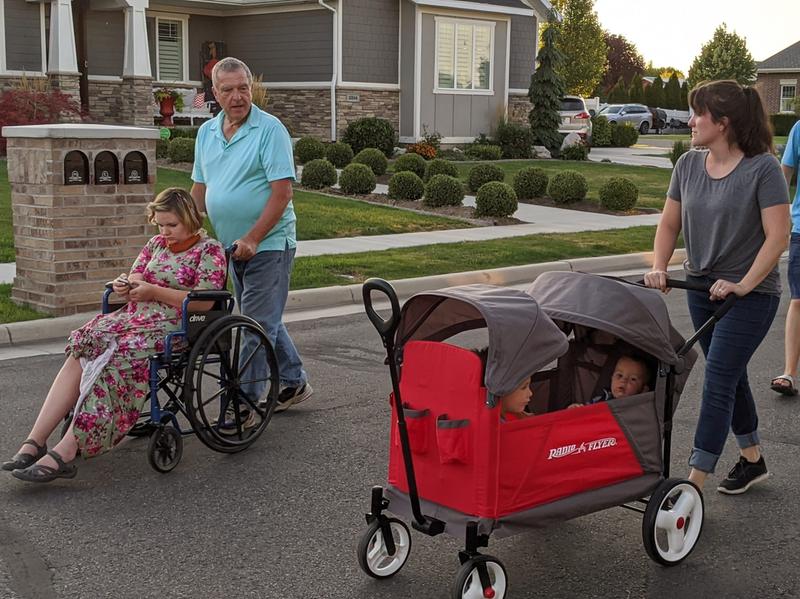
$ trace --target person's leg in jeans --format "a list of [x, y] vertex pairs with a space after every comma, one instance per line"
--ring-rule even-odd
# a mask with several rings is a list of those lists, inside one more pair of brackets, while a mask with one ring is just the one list
[[800, 233], [792, 232], [790, 245], [787, 276], [789, 284], [791, 301], [787, 313], [785, 325], [785, 363], [782, 375], [773, 378], [771, 382], [771, 388], [780, 393], [794, 396], [797, 385], [798, 361], [800, 361]]

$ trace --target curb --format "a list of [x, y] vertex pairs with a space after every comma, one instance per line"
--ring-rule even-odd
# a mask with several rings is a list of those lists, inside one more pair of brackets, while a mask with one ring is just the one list
[[[405, 299], [416, 293], [453, 286], [478, 283], [507, 286], [529, 283], [544, 272], [562, 270], [598, 273], [632, 270], [645, 270], [652, 265], [652, 252], [575, 259], [509, 267], [395, 280], [391, 282], [401, 300]], [[96, 313], [83, 313], [68, 316], [6, 324], [0, 325], [0, 347], [64, 338], [96, 315]], [[288, 315], [310, 310], [362, 304], [361, 284], [293, 291], [289, 293], [286, 309]], [[681, 264], [685, 257], [684, 249], [677, 249], [672, 258], [670, 265]]]

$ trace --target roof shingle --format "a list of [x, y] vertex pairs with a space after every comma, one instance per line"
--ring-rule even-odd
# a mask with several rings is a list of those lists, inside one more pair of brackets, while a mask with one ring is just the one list
[[757, 64], [757, 70], [768, 69], [800, 69], [800, 40], [794, 44], [780, 51], [772, 56]]

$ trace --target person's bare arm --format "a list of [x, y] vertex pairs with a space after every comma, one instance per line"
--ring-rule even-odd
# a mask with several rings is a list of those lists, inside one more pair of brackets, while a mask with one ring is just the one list
[[666, 270], [674, 251], [677, 239], [682, 229], [681, 214], [681, 203], [667, 196], [657, 229], [654, 241], [654, 254], [652, 270], [644, 275], [645, 284], [649, 287], [657, 288], [665, 292], [668, 291], [666, 284], [667, 275]]
[[781, 167], [782, 171], [787, 183], [787, 187], [791, 187], [792, 178], [796, 169], [792, 167], [782, 163]]
[[759, 285], [775, 266], [783, 252], [787, 249], [788, 245], [791, 227], [791, 219], [789, 209], [789, 204], [779, 204], [761, 210], [762, 225], [765, 235], [765, 240], [749, 270], [738, 284], [739, 290], [732, 290], [739, 295], [745, 295]]
[[279, 221], [292, 197], [292, 179], [282, 179], [271, 182], [271, 195], [264, 209], [254, 225], [246, 235], [235, 242], [237, 248], [232, 257], [237, 260], [248, 260], [254, 256], [258, 245], [267, 235]]
[[194, 182], [192, 186], [190, 193], [199, 212], [204, 213], [206, 212], [205, 195], [206, 197], [206, 185], [202, 183], [198, 183]]

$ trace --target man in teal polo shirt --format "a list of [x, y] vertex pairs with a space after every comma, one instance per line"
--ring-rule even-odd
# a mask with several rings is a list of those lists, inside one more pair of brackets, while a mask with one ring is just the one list
[[[252, 105], [252, 74], [241, 60], [229, 57], [217, 63], [212, 70], [212, 81], [215, 98], [222, 109], [219, 115], [201, 126], [196, 141], [191, 194], [201, 211], [206, 211], [220, 241], [227, 246], [237, 244], [230, 264], [236, 299], [242, 313], [260, 322], [274, 348], [279, 366], [281, 390], [275, 411], [281, 411], [308, 398], [312, 392], [299, 355], [282, 321], [296, 247], [295, 218], [292, 202], [292, 184], [295, 174], [291, 141], [287, 130], [277, 118]], [[255, 359], [244, 376], [252, 382], [246, 389], [251, 405], [240, 413], [246, 426], [256, 423], [255, 403], [263, 396], [269, 372], [266, 363]], [[235, 416], [230, 416], [220, 428], [235, 430]], [[243, 359], [253, 352], [250, 338], [241, 352]]]

